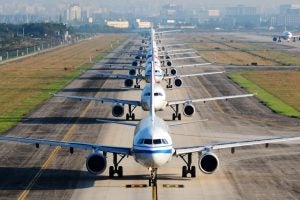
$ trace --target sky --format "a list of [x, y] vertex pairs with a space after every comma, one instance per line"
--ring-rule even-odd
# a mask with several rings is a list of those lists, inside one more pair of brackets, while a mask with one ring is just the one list
[[56, 14], [63, 11], [70, 5], [76, 3], [80, 4], [84, 8], [90, 8], [105, 7], [111, 9], [117, 8], [122, 9], [127, 9], [131, 6], [138, 5], [144, 6], [147, 8], [156, 10], [162, 5], [168, 3], [174, 3], [183, 5], [184, 8], [188, 9], [197, 8], [203, 6], [212, 8], [216, 7], [217, 8], [221, 6], [234, 6], [242, 4], [242, 5], [257, 6], [260, 8], [264, 8], [268, 7], [273, 8], [277, 8], [281, 4], [300, 4], [300, 0], [150, 0], [152, 1], [146, 0], [0, 0], [0, 14], [14, 14], [26, 11], [28, 13], [37, 11], [41, 13]]

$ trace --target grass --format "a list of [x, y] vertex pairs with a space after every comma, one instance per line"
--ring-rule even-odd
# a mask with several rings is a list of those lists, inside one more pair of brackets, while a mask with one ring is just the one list
[[283, 65], [288, 66], [300, 66], [300, 58], [299, 53], [296, 53], [281, 51], [277, 49], [273, 49], [263, 44], [233, 40], [230, 38], [226, 38], [218, 36], [201, 33], [192, 33], [187, 37], [183, 38], [185, 42], [190, 43], [189, 47], [196, 49], [201, 56], [207, 61], [221, 64], [230, 65], [241, 65], [248, 66], [254, 63], [258, 65], [265, 66], [279, 66]]
[[125, 39], [125, 36], [112, 34], [108, 34], [89, 40], [83, 41], [79, 43], [57, 49], [54, 51], [1, 65], [0, 66], [0, 89], [1, 93], [0, 98], [0, 132], [3, 133], [12, 127], [25, 116], [34, 110], [46, 100], [51, 97], [50, 93], [54, 93], [63, 88], [75, 78], [82, 74], [82, 71], [88, 68], [92, 65], [89, 61], [90, 56], [96, 61], [101, 59], [107, 54], [106, 51], [111, 51], [111, 43], [113, 48], [120, 44], [116, 41], [121, 41]]
[[300, 72], [290, 71], [253, 71], [249, 72], [237, 72], [229, 74], [229, 77], [235, 82], [247, 90], [252, 93], [257, 93], [257, 97], [261, 100], [261, 102], [267, 106], [273, 111], [280, 114], [291, 117], [296, 117], [300, 118], [300, 86], [299, 88], [300, 80]]

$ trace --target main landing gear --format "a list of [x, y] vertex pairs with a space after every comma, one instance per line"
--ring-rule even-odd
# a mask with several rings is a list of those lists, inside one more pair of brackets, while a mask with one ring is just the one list
[[149, 182], [149, 186], [156, 186], [157, 184], [157, 168], [152, 169], [151, 167], [150, 169], [150, 173]]
[[140, 84], [141, 80], [137, 78], [136, 79], [135, 83], [134, 88], [140, 88], [141, 87]]
[[135, 120], [135, 114], [132, 112], [135, 110], [136, 106], [134, 105], [130, 105], [129, 103], [128, 107], [129, 105], [128, 111], [129, 109], [129, 113], [126, 114], [126, 120], [133, 119], [131, 120]]
[[119, 155], [121, 157], [118, 162], [118, 154], [114, 153], [113, 154], [113, 166], [110, 166], [109, 169], [109, 177], [112, 178], [113, 178], [115, 174], [117, 174], [119, 178], [123, 177], [123, 167], [118, 165], [121, 164], [119, 163], [123, 160], [126, 155], [120, 154]]
[[[182, 177], [187, 177], [187, 174], [190, 174], [192, 178], [196, 177], [196, 168], [195, 166], [191, 166], [192, 164], [192, 153], [188, 153], [186, 154], [180, 155], [180, 156], [182, 159], [186, 164], [186, 166], [183, 166], [182, 169]], [[186, 158], [187, 156], [187, 160]]]
[[172, 120], [176, 120], [176, 118], [179, 120], [181, 120], [181, 113], [179, 113], [179, 106], [177, 103], [176, 105], [172, 105], [170, 106], [174, 112], [172, 115]]
[[167, 81], [167, 85], [166, 88], [173, 88], [172, 81], [171, 79], [167, 79], [169, 80], [165, 80]]

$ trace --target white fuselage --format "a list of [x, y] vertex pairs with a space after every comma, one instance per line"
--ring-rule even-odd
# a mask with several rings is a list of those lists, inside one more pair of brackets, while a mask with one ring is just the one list
[[[155, 84], [154, 87], [154, 99], [153, 103], [154, 105], [155, 111], [160, 111], [165, 109], [167, 105], [166, 96], [166, 94], [164, 90], [160, 84]], [[144, 89], [141, 94], [141, 106], [144, 111], [149, 111], [151, 103], [150, 100], [151, 91], [150, 84], [148, 84]]]
[[292, 33], [288, 31], [284, 31], [280, 37], [284, 39], [284, 40], [288, 40], [292, 39]]
[[168, 132], [168, 127], [166, 123], [161, 119], [155, 115], [153, 122], [152, 118], [149, 114], [148, 116], [141, 120], [135, 129], [133, 141], [133, 148], [132, 150], [134, 158], [138, 163], [148, 168], [157, 168], [165, 164], [170, 161], [174, 152], [174, 149], [172, 145], [172, 141], [170, 136]]
[[[154, 79], [156, 83], [160, 83], [162, 81], [164, 74], [162, 69], [157, 65], [156, 64], [154, 68], [155, 70], [154, 75]], [[147, 65], [145, 71], [145, 81], [148, 83], [150, 83], [151, 79], [152, 72], [151, 71], [152, 69], [151, 64], [149, 65]]]

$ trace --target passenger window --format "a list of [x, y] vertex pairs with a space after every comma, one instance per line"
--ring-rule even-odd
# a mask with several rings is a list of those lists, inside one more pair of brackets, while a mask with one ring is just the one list
[[153, 142], [153, 144], [161, 144], [161, 139], [154, 139]]

